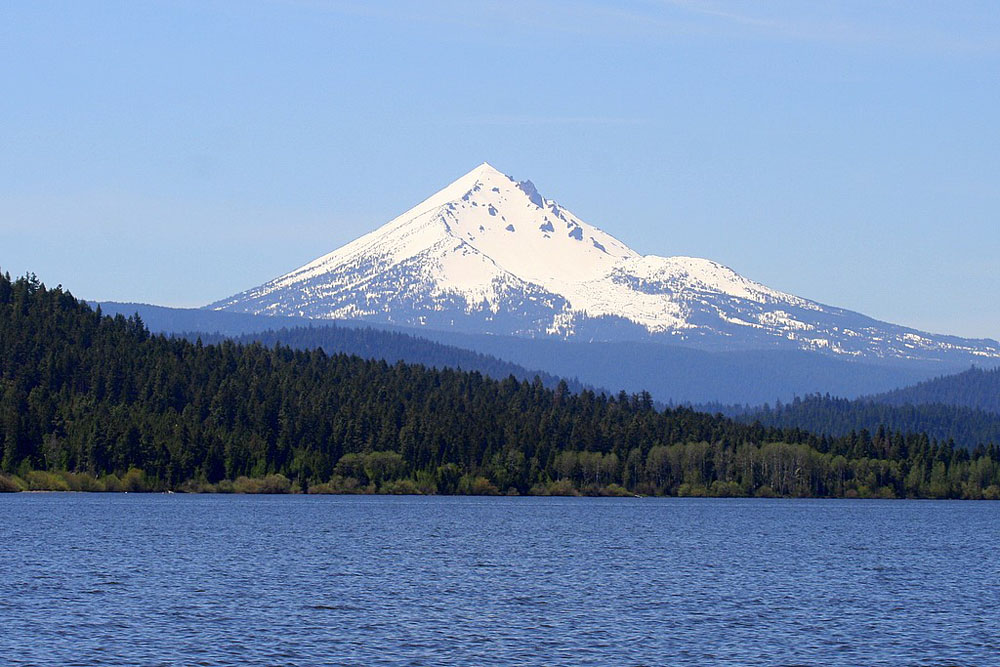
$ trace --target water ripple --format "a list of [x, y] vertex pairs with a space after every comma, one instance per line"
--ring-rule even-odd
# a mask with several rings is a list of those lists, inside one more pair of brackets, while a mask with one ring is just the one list
[[283, 665], [825, 665], [1000, 664], [1000, 565], [993, 552], [1000, 538], [999, 503], [636, 499], [156, 496], [152, 495], [22, 494], [0, 497], [0, 583], [0, 655], [4, 664]]

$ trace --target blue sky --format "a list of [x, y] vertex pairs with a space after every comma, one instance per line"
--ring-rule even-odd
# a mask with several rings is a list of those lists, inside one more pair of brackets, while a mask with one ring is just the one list
[[345, 2], [302, 0], [58, 2], [7, 0], [0, 7], [0, 265], [15, 275], [33, 271], [48, 284], [63, 283], [80, 297], [195, 307], [266, 281], [375, 228], [484, 160], [541, 191], [645, 254], [706, 256], [777, 289], [934, 332], [1000, 339], [1000, 6], [993, 2], [690, 2], [686, 1], [586, 2]]

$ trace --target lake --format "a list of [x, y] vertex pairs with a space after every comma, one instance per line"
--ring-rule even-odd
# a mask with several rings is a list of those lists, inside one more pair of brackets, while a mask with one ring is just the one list
[[4, 664], [127, 665], [333, 664], [356, 665], [1000, 665], [1000, 502], [702, 499], [643, 499], [176, 495], [21, 493], [0, 496], [0, 659]]

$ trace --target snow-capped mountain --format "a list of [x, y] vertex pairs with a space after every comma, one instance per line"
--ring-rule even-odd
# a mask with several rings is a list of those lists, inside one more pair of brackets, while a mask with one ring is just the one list
[[794, 347], [862, 358], [1000, 359], [1000, 343], [933, 335], [879, 321], [768, 288], [708, 259], [643, 255], [540, 194], [530, 181], [518, 182], [484, 163], [380, 228], [279, 278], [208, 306], [212, 309], [324, 319], [355, 319], [476, 332], [602, 340], [650, 339], [723, 349]]

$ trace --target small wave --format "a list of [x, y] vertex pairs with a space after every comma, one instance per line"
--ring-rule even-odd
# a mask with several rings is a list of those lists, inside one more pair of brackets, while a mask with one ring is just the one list
[[322, 604], [317, 604], [313, 605], [307, 605], [307, 609], [321, 610], [344, 611], [355, 611], [360, 610], [360, 607], [351, 605], [341, 604], [330, 605]]

